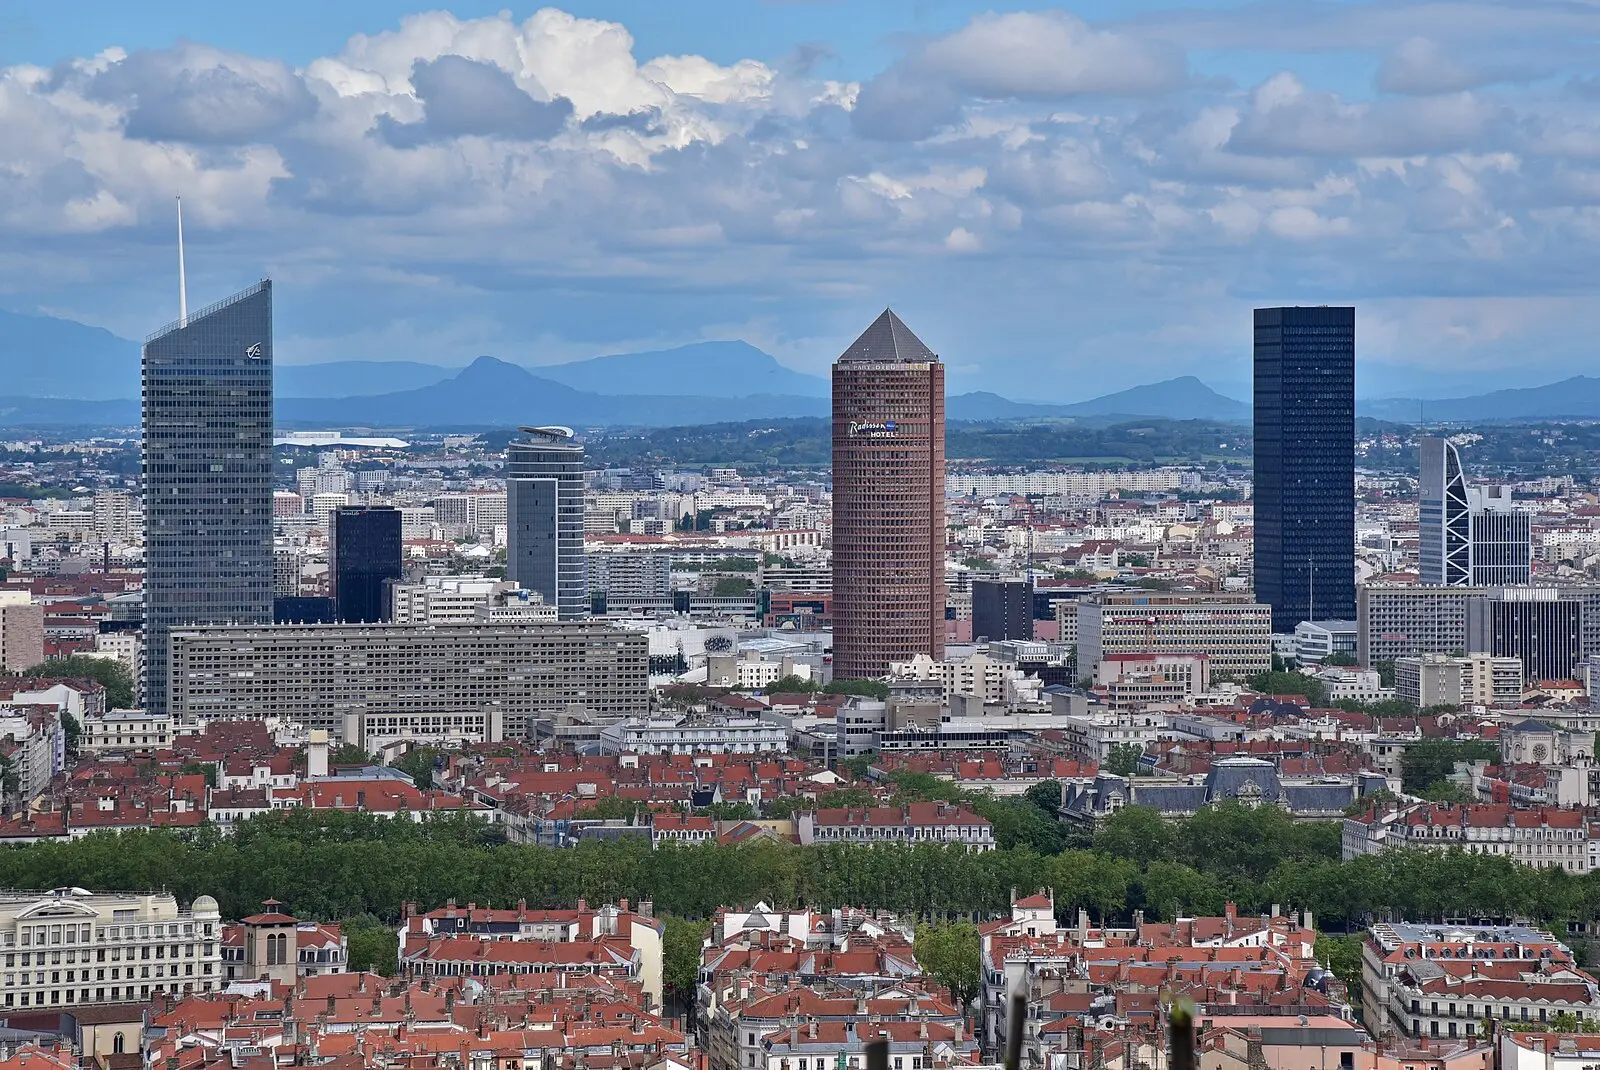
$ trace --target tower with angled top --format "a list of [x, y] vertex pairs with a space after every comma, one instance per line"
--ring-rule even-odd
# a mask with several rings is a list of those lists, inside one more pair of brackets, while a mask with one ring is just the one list
[[832, 368], [833, 581], [833, 674], [836, 679], [873, 679], [886, 675], [890, 661], [907, 661], [919, 653], [942, 660], [945, 634], [945, 413], [944, 368], [939, 359], [891, 310], [885, 310], [841, 355]]

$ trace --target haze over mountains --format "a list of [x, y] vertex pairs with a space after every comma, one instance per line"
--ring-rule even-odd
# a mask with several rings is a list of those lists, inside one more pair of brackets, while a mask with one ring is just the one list
[[[279, 364], [276, 370], [277, 420], [284, 425], [375, 426], [492, 426], [536, 421], [580, 425], [664, 426], [829, 414], [829, 380], [786, 367], [761, 350], [743, 341], [710, 341], [660, 351], [607, 355], [556, 365], [528, 367], [485, 356], [462, 368], [407, 361], [341, 361], [309, 365]], [[136, 343], [74, 321], [0, 311], [0, 424], [130, 424], [138, 421], [139, 349]], [[1250, 404], [1215, 391], [1193, 376], [1183, 376], [1069, 404], [1012, 400], [984, 390], [948, 397], [947, 418], [974, 421], [1038, 418], [1166, 418], [1249, 422]], [[1511, 419], [1600, 418], [1600, 378], [1578, 377], [1545, 386], [1499, 390], [1479, 396], [1422, 401], [1410, 397], [1358, 401], [1358, 414], [1401, 423]]]

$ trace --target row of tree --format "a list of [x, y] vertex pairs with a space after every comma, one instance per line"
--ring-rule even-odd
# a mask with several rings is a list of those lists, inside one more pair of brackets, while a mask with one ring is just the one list
[[476, 819], [387, 820], [334, 812], [278, 812], [242, 822], [236, 836], [222, 837], [209, 827], [187, 834], [160, 831], [107, 834], [0, 850], [0, 887], [169, 888], [182, 899], [213, 894], [229, 917], [247, 916], [266, 898], [278, 898], [303, 918], [336, 919], [370, 916], [386, 925], [396, 923], [407, 901], [428, 909], [446, 901], [543, 905], [649, 898], [662, 914], [705, 920], [720, 906], [765, 901], [776, 907], [870, 905], [931, 921], [982, 918], [1007, 910], [1012, 892], [1052, 888], [1060, 916], [1126, 919], [1139, 909], [1152, 921], [1183, 914], [1218, 914], [1229, 900], [1245, 913], [1266, 911], [1274, 904], [1311, 911], [1334, 931], [1362, 925], [1374, 915], [1528, 917], [1549, 921], [1600, 916], [1600, 879], [1519, 866], [1503, 858], [1454, 852], [1392, 852], [1340, 862], [1327, 826], [1282, 825], [1269, 807], [1253, 811], [1230, 804], [1167, 829], [1149, 823], [1149, 812], [1124, 811], [1106, 825], [1091, 847], [1047, 855], [1024, 846], [979, 853], [935, 845], [802, 847], [777, 841], [730, 847], [709, 843], [656, 849], [638, 840], [586, 844], [570, 850], [503, 844]]

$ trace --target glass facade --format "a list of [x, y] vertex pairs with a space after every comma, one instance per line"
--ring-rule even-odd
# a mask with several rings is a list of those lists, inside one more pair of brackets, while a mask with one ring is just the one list
[[1254, 313], [1254, 582], [1257, 600], [1272, 606], [1272, 631], [1290, 634], [1302, 620], [1355, 619], [1354, 445], [1355, 441], [1355, 308], [1322, 306], [1256, 309]]
[[583, 448], [568, 428], [524, 428], [527, 440], [508, 443], [506, 473], [507, 509], [507, 576], [524, 588], [539, 593], [547, 604], [555, 606], [561, 620], [581, 619], [589, 612], [584, 546]]
[[402, 577], [401, 512], [393, 506], [347, 506], [337, 508], [332, 517], [332, 592], [337, 620], [342, 623], [376, 623], [391, 619], [385, 603], [385, 583]]
[[258, 624], [273, 620], [272, 456], [273, 378], [271, 284], [266, 280], [149, 337], [142, 350], [143, 471], [146, 523], [145, 629], [145, 707], [154, 714], [168, 713], [168, 654], [170, 629], [185, 624], [231, 622]]

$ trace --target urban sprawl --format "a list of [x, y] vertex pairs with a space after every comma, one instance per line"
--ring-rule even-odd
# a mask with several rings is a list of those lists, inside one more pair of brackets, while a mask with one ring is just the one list
[[[144, 345], [142, 428], [0, 442], [0, 796], [0, 1067], [380, 1067], [415, 1070], [864, 1070], [868, 1045], [887, 1041], [892, 1070], [995, 1066], [1020, 1027], [1021, 1066], [1035, 1070], [1590, 1070], [1600, 1062], [1600, 817], [1591, 693], [1600, 678], [1600, 499], [1592, 482], [1555, 471], [1482, 479], [1470, 427], [1357, 435], [1354, 308], [1256, 310], [1253, 457], [1202, 463], [1004, 467], [947, 455], [942, 361], [890, 310], [835, 361], [829, 468], [590, 464], [584, 433], [541, 411], [512, 433], [278, 430], [273, 421], [272, 285], [266, 281], [158, 332]], [[1167, 1022], [1177, 1000], [1193, 1004], [1198, 1052], [1175, 1060]], [[1404, 452], [1402, 471], [1363, 461]]]

